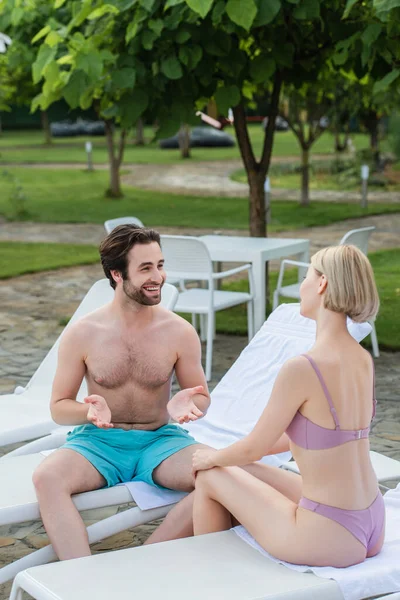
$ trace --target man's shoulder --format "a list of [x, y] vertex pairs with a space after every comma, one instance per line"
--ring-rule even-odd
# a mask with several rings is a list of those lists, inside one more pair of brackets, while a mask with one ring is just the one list
[[91, 336], [103, 326], [104, 326], [105, 320], [104, 307], [101, 307], [81, 317], [73, 323], [68, 325], [64, 334], [71, 338], [83, 338]]
[[186, 320], [179, 315], [161, 306], [158, 306], [160, 320], [173, 330], [175, 332], [179, 334], [189, 334], [196, 333], [192, 325]]

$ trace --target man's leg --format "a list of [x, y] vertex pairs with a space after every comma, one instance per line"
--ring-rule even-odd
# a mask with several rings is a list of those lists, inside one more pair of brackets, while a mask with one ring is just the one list
[[173, 489], [191, 492], [188, 496], [181, 501], [170, 511], [161, 524], [149, 537], [144, 544], [148, 544], [191, 536], [193, 535], [193, 517], [194, 481], [192, 473], [192, 458], [193, 454], [196, 450], [207, 446], [200, 444], [194, 444], [183, 449], [164, 460], [153, 472], [153, 479], [158, 484]]
[[44, 526], [56, 553], [60, 560], [75, 558], [90, 555], [90, 550], [86, 528], [71, 498], [73, 494], [97, 489], [105, 485], [105, 480], [90, 462], [80, 454], [70, 449], [65, 448], [58, 450], [45, 459], [33, 474], [33, 482], [35, 487]]

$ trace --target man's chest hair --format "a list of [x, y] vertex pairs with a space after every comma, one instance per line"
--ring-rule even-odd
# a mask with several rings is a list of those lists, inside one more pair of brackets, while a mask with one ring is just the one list
[[159, 387], [165, 384], [171, 376], [176, 356], [169, 349], [167, 344], [162, 344], [155, 340], [143, 340], [127, 341], [123, 339], [110, 340], [106, 343], [93, 347], [87, 358], [87, 368], [95, 382], [107, 388], [117, 388], [129, 383], [135, 383], [145, 387]]

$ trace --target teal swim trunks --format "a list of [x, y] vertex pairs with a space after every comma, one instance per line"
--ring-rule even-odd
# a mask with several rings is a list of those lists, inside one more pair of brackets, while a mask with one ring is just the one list
[[105, 478], [108, 488], [119, 483], [133, 481], [143, 481], [157, 487], [161, 487], [154, 482], [152, 474], [155, 468], [165, 459], [186, 447], [198, 443], [187, 431], [175, 424], [167, 424], [154, 431], [143, 430], [103, 429], [98, 428], [92, 424], [87, 424], [75, 427], [67, 436], [67, 442], [61, 447], [76, 451], [87, 459], [100, 473]]

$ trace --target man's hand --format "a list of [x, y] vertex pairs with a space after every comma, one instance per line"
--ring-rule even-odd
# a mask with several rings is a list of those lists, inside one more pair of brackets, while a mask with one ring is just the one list
[[111, 412], [104, 397], [94, 394], [84, 398], [84, 403], [90, 404], [89, 409], [87, 415], [87, 420], [97, 427], [107, 429], [115, 427], [111, 422]]
[[218, 451], [214, 449], [210, 448], [202, 448], [195, 451], [192, 458], [193, 474], [194, 478], [198, 471], [203, 470], [207, 470], [217, 466], [216, 456]]
[[192, 399], [195, 395], [204, 393], [204, 386], [196, 386], [196, 387], [184, 389], [177, 393], [167, 404], [167, 409], [172, 419], [180, 424], [189, 422], [190, 421], [194, 421], [203, 416], [203, 413], [197, 408]]

